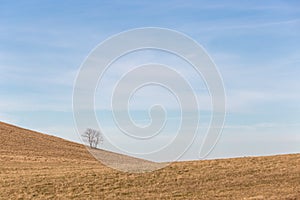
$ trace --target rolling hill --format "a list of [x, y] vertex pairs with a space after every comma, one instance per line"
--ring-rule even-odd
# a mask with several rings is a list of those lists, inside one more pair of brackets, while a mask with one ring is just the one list
[[[21, 128], [0, 122], [0, 199], [300, 199], [300, 154], [270, 156], [212, 160], [181, 162], [174, 163], [167, 167], [154, 172], [137, 174], [120, 172], [105, 166], [91, 156], [83, 145], [75, 143], [55, 137]], [[99, 154], [109, 160], [115, 160], [117, 165], [131, 165], [137, 163], [148, 165], [157, 164], [138, 159], [98, 149]]]

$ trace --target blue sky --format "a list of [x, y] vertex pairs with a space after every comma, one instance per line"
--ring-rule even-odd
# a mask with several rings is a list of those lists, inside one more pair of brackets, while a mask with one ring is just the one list
[[[167, 1], [29, 1], [20, 2], [14, 1], [0, 1], [0, 120], [61, 137], [74, 141], [80, 141], [76, 132], [72, 112], [72, 98], [73, 84], [81, 63], [96, 45], [110, 36], [129, 29], [143, 27], [161, 27], [177, 30], [191, 37], [204, 47], [216, 64], [223, 77], [227, 96], [227, 117], [222, 137], [210, 157], [227, 157], [300, 152], [300, 89], [300, 3], [296, 1]], [[133, 56], [116, 63], [116, 67], [125, 66], [158, 60], [179, 64], [167, 56], [146, 51], [143, 55]], [[199, 137], [183, 159], [196, 159], [201, 138], [201, 132]], [[107, 111], [101, 105], [101, 96], [97, 96], [99, 119]], [[206, 96], [202, 93], [198, 93], [203, 102], [203, 116], [206, 116]], [[136, 114], [137, 120], [143, 121], [143, 115]], [[103, 117], [109, 131], [110, 121]], [[197, 79], [191, 78], [197, 86]], [[108, 82], [114, 79], [107, 76]]]

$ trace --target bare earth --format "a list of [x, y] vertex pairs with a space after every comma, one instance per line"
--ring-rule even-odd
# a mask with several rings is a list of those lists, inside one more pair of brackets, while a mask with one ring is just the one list
[[[20, 128], [0, 122], [0, 199], [253, 199], [300, 199], [300, 154], [258, 157], [182, 162], [175, 163], [156, 172], [137, 174], [133, 173], [123, 173], [104, 166], [92, 157], [84, 146], [58, 138]], [[108, 159], [114, 159], [122, 165], [126, 163], [135, 163], [137, 159], [119, 155], [104, 151], [98, 151]], [[156, 164], [144, 161], [147, 164]]]

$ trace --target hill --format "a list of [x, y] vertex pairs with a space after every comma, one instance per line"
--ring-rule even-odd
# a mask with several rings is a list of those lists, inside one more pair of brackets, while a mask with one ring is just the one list
[[[91, 156], [83, 145], [64, 140], [59, 138], [24, 129], [0, 122], [0, 199], [300, 199], [300, 154], [271, 156], [198, 161], [178, 162], [155, 172], [138, 174], [120, 172], [104, 166]], [[137, 159], [101, 150], [101, 155], [109, 159], [114, 159], [122, 164], [127, 163], [136, 163]], [[154, 164], [147, 161], [143, 161], [147, 164]]]
[[135, 171], [136, 168], [146, 169], [151, 167], [160, 166], [160, 164], [115, 153], [98, 149], [91, 149], [80, 144], [69, 141], [56, 137], [29, 130], [4, 123], [0, 123], [0, 143], [1, 145], [0, 156], [2, 160], [23, 160], [46, 161], [50, 160], [60, 162], [68, 162], [72, 161], [79, 162], [79, 161], [84, 162], [96, 161], [94, 157], [89, 152], [93, 152], [93, 155], [103, 162], [114, 168], [123, 169], [127, 171]]

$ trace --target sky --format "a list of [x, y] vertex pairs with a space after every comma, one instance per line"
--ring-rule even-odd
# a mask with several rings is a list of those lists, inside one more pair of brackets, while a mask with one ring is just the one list
[[[220, 139], [208, 158], [215, 158], [292, 153], [300, 153], [300, 78], [300, 1], [252, 1], [101, 1], [29, 1], [0, 1], [0, 121], [6, 122], [73, 141], [81, 142], [73, 117], [72, 104], [73, 87], [81, 65], [90, 52], [101, 42], [115, 34], [135, 28], [150, 27], [160, 27], [178, 31], [192, 38], [202, 46], [214, 62], [222, 76], [226, 93], [226, 105], [227, 111], [225, 124]], [[147, 113], [149, 107], [155, 103], [166, 104], [169, 112], [166, 133], [153, 144], [136, 143], [123, 138], [114, 125], [109, 108], [109, 96], [114, 84], [125, 71], [142, 64], [157, 62], [169, 65], [187, 77], [196, 92], [201, 114], [200, 126], [195, 140], [188, 151], [182, 156], [182, 160], [198, 159], [199, 147], [204, 136], [211, 114], [209, 94], [201, 77], [197, 77], [186, 63], [170, 54], [149, 50], [137, 52], [121, 58], [113, 63], [95, 94], [96, 113], [99, 121], [103, 124], [105, 132], [117, 143], [132, 152], [141, 152], [157, 148], [174, 137], [178, 123], [178, 115], [174, 98], [160, 88], [154, 86], [139, 92], [133, 100], [133, 120], [143, 125], [152, 122]], [[168, 155], [163, 155], [155, 160], [168, 160]], [[113, 150], [104, 140], [103, 148]]]

